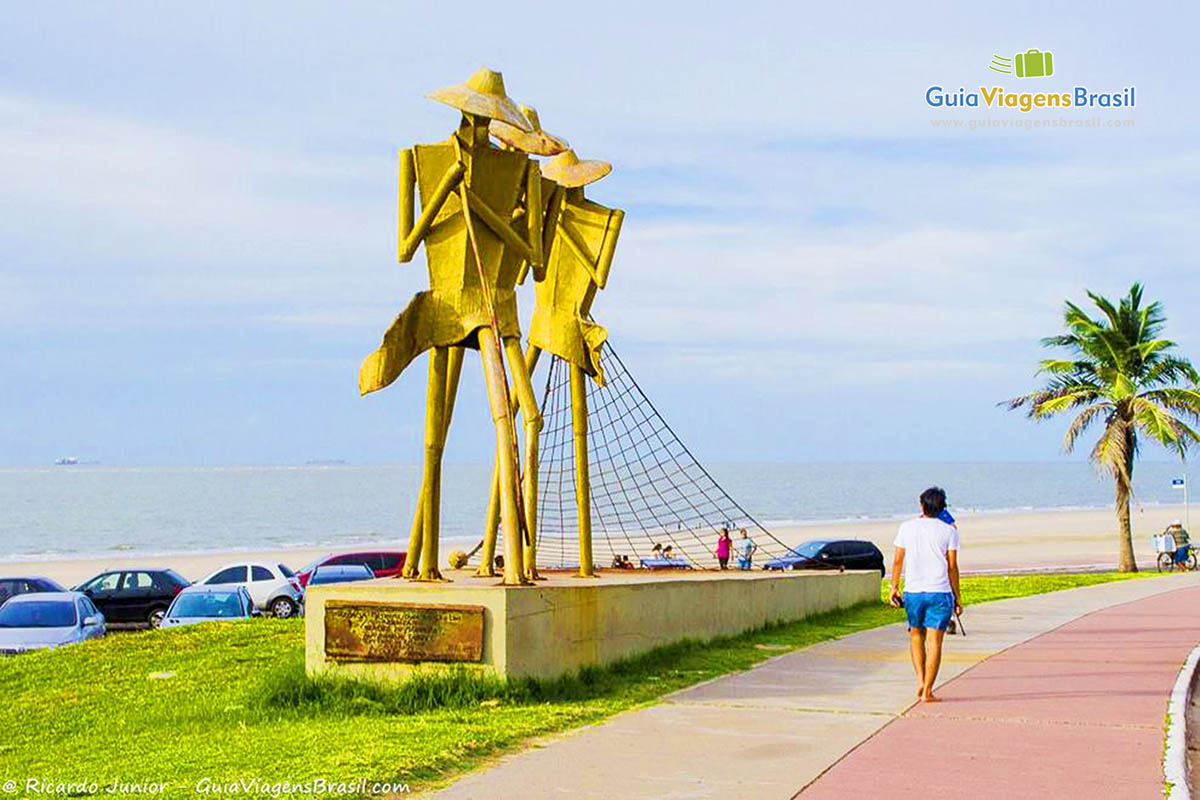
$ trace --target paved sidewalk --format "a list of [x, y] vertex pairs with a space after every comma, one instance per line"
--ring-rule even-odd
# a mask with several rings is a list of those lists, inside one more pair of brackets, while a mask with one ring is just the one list
[[[617, 716], [607, 722], [544, 741], [463, 778], [437, 796], [447, 798], [655, 798], [682, 800], [693, 798], [789, 798], [913, 706], [915, 690], [903, 625], [893, 625], [824, 643], [771, 659], [757, 667], [676, 693], [657, 705]], [[970, 607], [964, 617], [968, 637], [949, 637], [940, 682], [945, 683], [987, 658], [1100, 609], [1200, 585], [1198, 576], [1190, 574], [1108, 584]], [[951, 776], [960, 770], [950, 762], [926, 751], [920, 760]], [[841, 798], [871, 797], [888, 788], [877, 784], [865, 794], [841, 791]], [[1160, 701], [1157, 756], [1161, 756], [1161, 726], [1168, 686]], [[957, 789], [941, 796], [961, 796]]]
[[1163, 743], [1166, 706], [1181, 666], [1200, 638], [1200, 586], [1106, 608], [998, 655], [949, 683], [940, 692], [943, 703], [919, 705], [847, 756], [800, 795], [801, 800], [865, 798], [893, 795], [901, 797], [970, 797], [974, 800], [1037, 798], [1086, 798], [1090, 800], [1162, 797], [1163, 787]]

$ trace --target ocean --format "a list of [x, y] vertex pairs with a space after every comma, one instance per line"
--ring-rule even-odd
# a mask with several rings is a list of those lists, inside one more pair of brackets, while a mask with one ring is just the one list
[[[300, 546], [339, 546], [378, 542], [405, 543], [421, 476], [420, 467], [400, 465], [342, 466], [113, 467], [76, 465], [29, 468], [0, 468], [0, 559], [13, 560], [101, 555], [266, 549]], [[741, 505], [767, 527], [822, 522], [897, 518], [913, 514], [919, 492], [934, 483], [947, 489], [952, 510], [989, 512], [1112, 507], [1112, 485], [1087, 463], [819, 463], [797, 464], [731, 463], [706, 465], [711, 473]], [[447, 465], [444, 474], [442, 525], [444, 539], [471, 545], [478, 541], [486, 504], [490, 465]], [[1135, 501], [1146, 506], [1182, 502], [1182, 493], [1171, 488], [1171, 478], [1185, 474], [1179, 463], [1144, 462], [1135, 476]]]

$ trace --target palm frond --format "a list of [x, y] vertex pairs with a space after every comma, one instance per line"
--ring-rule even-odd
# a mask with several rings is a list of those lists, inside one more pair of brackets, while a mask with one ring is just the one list
[[1181, 457], [1185, 457], [1187, 449], [1200, 441], [1200, 435], [1182, 420], [1172, 414], [1166, 409], [1142, 397], [1137, 397], [1130, 403], [1134, 414], [1134, 422], [1140, 430], [1166, 448], [1175, 450]]
[[1158, 405], [1173, 412], [1200, 423], [1200, 389], [1172, 387], [1166, 387], [1142, 392], [1138, 398]]
[[1106, 469], [1119, 481], [1123, 481], [1128, 486], [1132, 479], [1127, 466], [1130, 453], [1130, 438], [1127, 424], [1115, 417], [1106, 427], [1090, 455], [1091, 460], [1097, 465]]
[[1113, 404], [1103, 402], [1089, 406], [1073, 419], [1064, 436], [1063, 445], [1065, 453], [1073, 452], [1078, 438], [1102, 415], [1112, 413], [1114, 409]]
[[1143, 386], [1152, 387], [1162, 384], [1170, 384], [1185, 380], [1193, 385], [1200, 384], [1200, 375], [1188, 359], [1176, 356], [1155, 354], [1159, 357], [1154, 359], [1151, 366], [1143, 376], [1141, 382]]
[[1064, 410], [1086, 404], [1102, 397], [1104, 393], [1100, 386], [1089, 383], [1066, 382], [1055, 378], [1045, 388], [999, 403], [1010, 411], [1025, 407], [1029, 410], [1026, 415], [1032, 419], [1042, 419]]

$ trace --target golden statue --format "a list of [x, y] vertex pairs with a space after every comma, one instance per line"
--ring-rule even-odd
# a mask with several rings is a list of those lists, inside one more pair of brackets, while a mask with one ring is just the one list
[[[539, 578], [536, 563], [536, 525], [538, 446], [530, 446], [530, 441], [539, 441], [543, 422], [536, 400], [531, 393], [529, 402], [517, 402], [524, 421], [526, 437], [526, 456], [523, 467], [526, 483], [524, 497], [530, 537], [524, 550], [525, 572], [529, 578]], [[522, 105], [521, 112], [530, 124], [531, 130], [525, 130], [494, 118], [490, 125], [490, 132], [501, 144], [504, 149], [535, 155], [550, 156], [563, 152], [569, 146], [564, 140], [543, 130], [536, 109]], [[483, 541], [480, 546], [481, 560], [477, 576], [494, 576], [494, 560], [496, 545], [496, 531], [500, 516], [500, 477], [501, 465], [497, 459], [493, 472]], [[544, 272], [539, 265], [535, 266], [514, 251], [505, 251], [506, 269], [518, 269], [517, 283], [523, 283], [530, 267], [534, 270], [536, 280], [540, 280]], [[548, 202], [556, 184], [542, 178], [540, 199]], [[537, 353], [532, 351], [522, 364], [528, 376], [536, 367]], [[547, 238], [551, 232], [543, 227], [543, 253], [549, 245]], [[524, 209], [520, 209], [514, 224], [520, 227], [524, 221]], [[509, 361], [516, 361], [515, 354]]]
[[[480, 349], [496, 436], [501, 521], [506, 545], [504, 584], [525, 584], [523, 541], [535, 532], [536, 506], [522, 502], [519, 457], [503, 357], [506, 351], [521, 407], [537, 410], [521, 350], [515, 291], [521, 261], [540, 271], [543, 261], [543, 223], [542, 182], [537, 164], [523, 153], [493, 148], [488, 139], [489, 122], [499, 119], [520, 130], [531, 131], [531, 125], [506, 94], [501, 73], [481, 68], [467, 82], [431, 93], [429, 97], [458, 109], [463, 115], [457, 131], [446, 141], [400, 151], [399, 260], [407, 263], [424, 242], [431, 289], [416, 295], [388, 329], [378, 350], [366, 358], [360, 370], [360, 391], [364, 394], [389, 386], [421, 351], [430, 350], [423, 481], [403, 575], [439, 581], [438, 546], [442, 455], [461, 370], [463, 347]], [[537, 436], [527, 436], [527, 463], [536, 464]], [[525, 496], [536, 497], [536, 470], [525, 476]], [[414, 189], [420, 193], [421, 212], [414, 224]]]
[[[544, 275], [536, 275], [536, 298], [526, 360], [531, 373], [543, 349], [559, 357], [570, 365], [579, 537], [579, 576], [595, 576], [591, 539], [590, 484], [587, 435], [587, 404], [585, 374], [603, 385], [604, 381], [599, 355], [608, 332], [589, 318], [596, 290], [605, 286], [625, 212], [586, 200], [583, 187], [606, 176], [612, 167], [604, 161], [582, 161], [568, 148], [544, 164], [542, 197], [546, 200], [544, 249], [546, 256]], [[566, 143], [541, 131], [525, 132], [494, 120], [491, 133], [511, 148], [544, 155], [553, 143]], [[483, 571], [494, 546], [500, 483], [494, 475], [485, 534]], [[537, 551], [532, 547], [526, 549], [527, 571], [536, 576], [533, 562]], [[536, 121], [536, 112], [523, 108], [526, 117]], [[526, 460], [527, 473], [538, 466]]]

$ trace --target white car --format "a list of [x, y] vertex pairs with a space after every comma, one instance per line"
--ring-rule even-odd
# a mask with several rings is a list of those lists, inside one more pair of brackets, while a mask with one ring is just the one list
[[13, 655], [32, 650], [54, 648], [104, 636], [106, 632], [105, 619], [88, 597], [80, 592], [40, 592], [24, 594], [10, 598], [0, 609], [0, 654]]
[[279, 618], [288, 618], [298, 614], [303, 610], [304, 592], [299, 580], [287, 566], [280, 563], [254, 562], [244, 562], [224, 566], [205, 578], [196, 585], [210, 586], [223, 585], [240, 585], [245, 587], [257, 608], [266, 611]]

